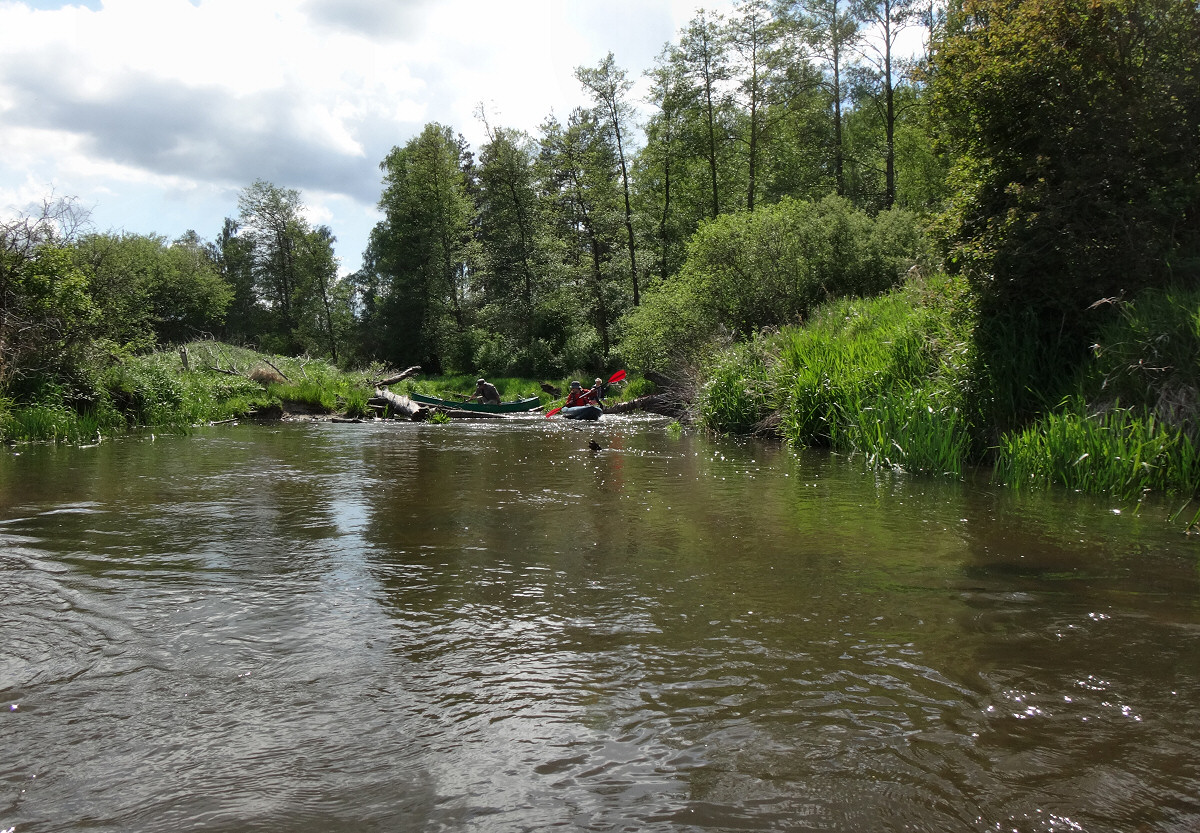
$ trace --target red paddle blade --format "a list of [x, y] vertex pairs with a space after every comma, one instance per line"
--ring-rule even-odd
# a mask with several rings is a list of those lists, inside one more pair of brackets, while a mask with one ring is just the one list
[[556, 414], [562, 410], [562, 406], [554, 409], [546, 413], [544, 417], [548, 418]]
[[617, 382], [622, 381], [626, 378], [626, 371], [622, 369], [616, 372], [612, 375], [608, 381], [608, 384], [613, 384]]

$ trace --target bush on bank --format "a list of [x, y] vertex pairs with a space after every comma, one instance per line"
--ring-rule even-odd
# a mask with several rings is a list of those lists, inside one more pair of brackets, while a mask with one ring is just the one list
[[722, 215], [704, 223], [688, 243], [686, 262], [679, 273], [647, 291], [642, 303], [623, 319], [620, 349], [633, 366], [663, 369], [682, 362], [689, 364], [729, 338], [747, 339], [764, 327], [776, 327], [805, 318], [818, 305], [840, 297], [874, 295], [899, 285], [908, 269], [926, 256], [928, 244], [918, 217], [898, 208], [871, 216], [841, 197], [830, 196], [816, 202], [787, 199], [746, 212]]

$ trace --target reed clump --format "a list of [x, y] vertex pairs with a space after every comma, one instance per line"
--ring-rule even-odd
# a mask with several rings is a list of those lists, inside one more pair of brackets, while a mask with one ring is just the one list
[[1147, 290], [1130, 300], [1110, 300], [1113, 313], [1093, 347], [1093, 356], [1076, 381], [1077, 392], [1027, 426], [1003, 436], [996, 457], [996, 480], [1015, 486], [1056, 484], [1073, 489], [1128, 499], [1151, 493], [1192, 497], [1200, 494], [1200, 341], [1200, 290], [1181, 288]]
[[1167, 424], [1145, 409], [1116, 407], [1103, 413], [1087, 414], [1082, 401], [1075, 401], [1059, 412], [1047, 414], [1031, 427], [1004, 436], [997, 456], [995, 480], [1015, 487], [1056, 485], [1085, 492], [1109, 494], [1120, 499], [1133, 499], [1150, 492], [1172, 495], [1194, 495], [1200, 483], [1200, 450], [1191, 435], [1177, 426]]
[[772, 415], [775, 411], [777, 400], [777, 384], [772, 374], [778, 363], [778, 339], [769, 336], [755, 338], [718, 355], [701, 373], [705, 379], [699, 390], [697, 408], [699, 421], [708, 428], [725, 433], [746, 434], [773, 433]]

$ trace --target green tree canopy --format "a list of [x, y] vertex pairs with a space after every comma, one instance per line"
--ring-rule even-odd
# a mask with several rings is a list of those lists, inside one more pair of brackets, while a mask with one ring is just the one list
[[479, 279], [490, 321], [495, 330], [511, 340], [513, 347], [531, 342], [536, 334], [536, 311], [545, 293], [546, 256], [542, 248], [545, 226], [537, 185], [537, 144], [523, 132], [501, 127], [494, 128], [484, 120], [489, 141], [481, 148], [478, 170], [478, 216], [481, 275]]
[[[232, 227], [227, 220], [222, 241], [223, 266], [238, 291], [235, 309], [240, 320], [260, 323], [256, 339], [264, 348], [286, 354], [313, 352], [338, 358], [338, 340], [333, 330], [331, 300], [338, 273], [333, 252], [334, 235], [327, 227], [313, 229], [305, 217], [300, 192], [258, 179], [239, 195], [240, 225]], [[248, 264], [253, 281], [254, 301], [248, 305], [241, 276]], [[234, 246], [228, 237], [235, 230], [242, 243]]]
[[372, 354], [399, 364], [420, 364], [433, 373], [445, 367], [468, 367], [472, 359], [466, 339], [470, 313], [465, 296], [467, 292], [474, 211], [467, 173], [470, 159], [464, 143], [455, 139], [452, 129], [432, 122], [403, 147], [394, 147], [382, 163], [384, 188], [379, 205], [386, 217], [374, 227], [359, 279], [364, 291], [364, 324], [371, 332]]
[[0, 384], [11, 393], [39, 384], [42, 379], [68, 370], [87, 340], [99, 316], [89, 291], [87, 274], [77, 265], [69, 247], [71, 230], [63, 227], [73, 214], [73, 206], [68, 201], [46, 202], [40, 212], [24, 215], [0, 223]]
[[951, 260], [967, 272], [993, 312], [1015, 305], [1044, 308], [1077, 329], [1088, 306], [1099, 299], [1184, 276], [1195, 277], [1200, 233], [1200, 5], [1176, 0], [972, 0], [962, 5], [933, 57], [932, 92], [938, 138], [956, 160], [952, 176], [955, 203], [947, 219]]
[[626, 241], [619, 168], [614, 147], [608, 140], [606, 127], [588, 110], [576, 109], [565, 126], [552, 119], [544, 125], [540, 160], [543, 176], [543, 190], [551, 207], [555, 232], [563, 242], [561, 277], [574, 305], [599, 338], [599, 353], [591, 363], [600, 364], [607, 360], [614, 343], [613, 326], [630, 301], [622, 287], [627, 284], [629, 260], [620, 257]]
[[615, 147], [615, 155], [620, 171], [626, 232], [627, 252], [629, 259], [633, 306], [640, 304], [640, 292], [636, 254], [636, 245], [629, 179], [629, 170], [625, 147], [627, 139], [628, 122], [632, 120], [632, 112], [626, 96], [633, 86], [625, 70], [616, 66], [612, 51], [595, 68], [576, 67], [575, 76], [592, 97], [595, 104], [594, 113], [598, 122], [605, 125]]
[[145, 349], [157, 343], [177, 343], [219, 331], [232, 297], [232, 290], [223, 279], [207, 248], [193, 231], [173, 243], [158, 235], [104, 233], [85, 235], [73, 246], [76, 263], [88, 273], [90, 293], [101, 315], [97, 336], [125, 349]]
[[[953, 9], [943, 38], [933, 46], [931, 92], [938, 140], [955, 161], [950, 176], [953, 204], [943, 219], [951, 265], [967, 274], [980, 299], [981, 326], [976, 329], [981, 378], [991, 377], [998, 392], [989, 422], [1003, 426], [1030, 418], [1068, 393], [1069, 369], [1088, 357], [1087, 349], [1111, 307], [1096, 302], [1175, 281], [1196, 281], [1200, 262], [1200, 5], [1176, 0], [971, 0]], [[1046, 376], [1060, 372], [1062, 389], [1047, 385]]]

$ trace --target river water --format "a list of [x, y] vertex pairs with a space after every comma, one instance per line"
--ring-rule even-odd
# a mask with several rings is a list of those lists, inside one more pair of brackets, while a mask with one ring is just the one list
[[1200, 543], [1164, 522], [1167, 506], [1120, 512], [1107, 501], [1062, 494], [1020, 495], [985, 485], [865, 473], [854, 459], [673, 433], [656, 417], [608, 418], [593, 426], [531, 418], [447, 425], [329, 424], [215, 426], [186, 437], [141, 436], [85, 448], [22, 447], [0, 456], [0, 831], [527, 831], [549, 829], [675, 831], [1196, 831], [1200, 819]]

